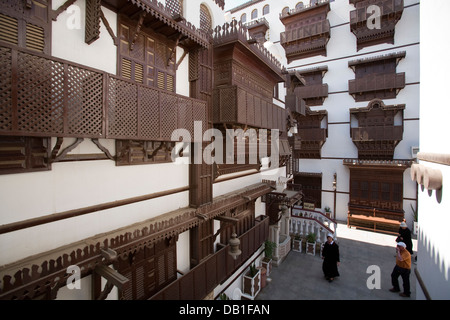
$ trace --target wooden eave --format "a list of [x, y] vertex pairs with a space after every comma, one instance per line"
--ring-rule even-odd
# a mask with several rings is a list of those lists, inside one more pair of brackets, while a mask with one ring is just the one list
[[372, 160], [350, 159], [344, 159], [343, 164], [351, 169], [387, 169], [403, 171], [410, 167], [414, 161], [410, 160]]
[[377, 56], [359, 59], [349, 61], [348, 64], [349, 68], [351, 68], [354, 72], [356, 67], [357, 66], [362, 65], [370, 63], [378, 62], [387, 60], [391, 60], [395, 59], [398, 66], [399, 61], [404, 58], [406, 57], [406, 51], [402, 51], [400, 52], [396, 52], [384, 55]]
[[370, 101], [368, 105], [369, 106], [357, 108], [350, 108], [349, 110], [350, 114], [352, 114], [356, 115], [359, 113], [365, 113], [370, 112], [373, 108], [375, 104], [379, 104], [381, 110], [386, 111], [401, 111], [405, 109], [406, 105], [405, 104], [391, 105], [386, 106], [381, 100], [375, 99], [371, 101]]
[[141, 26], [149, 28], [173, 41], [179, 40], [179, 45], [188, 49], [196, 46], [200, 46], [204, 48], [209, 48], [210, 44], [210, 37], [205, 32], [188, 22], [182, 17], [174, 15], [164, 6], [156, 0], [102, 0], [102, 4], [106, 7], [133, 20], [138, 20], [143, 12], [146, 13]]

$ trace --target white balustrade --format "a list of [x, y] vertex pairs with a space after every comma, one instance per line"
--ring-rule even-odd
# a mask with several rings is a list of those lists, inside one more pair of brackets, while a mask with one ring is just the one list
[[305, 236], [309, 233], [315, 233], [317, 237], [315, 238], [319, 242], [324, 243], [327, 241], [327, 237], [328, 233], [332, 233], [335, 240], [337, 237], [337, 223], [322, 213], [317, 211], [305, 210], [301, 208], [297, 207], [292, 207], [292, 215], [290, 221], [290, 227], [289, 229], [291, 234], [297, 234], [301, 236]]

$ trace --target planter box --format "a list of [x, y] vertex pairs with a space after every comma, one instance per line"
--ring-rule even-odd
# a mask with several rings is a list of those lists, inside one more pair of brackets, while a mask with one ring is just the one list
[[264, 258], [263, 258], [261, 263], [262, 267], [266, 269], [266, 275], [269, 276], [272, 270], [272, 263], [271, 265], [272, 259], [266, 257]]
[[293, 246], [292, 250], [298, 252], [302, 252], [302, 241], [301, 239], [299, 240], [294, 239], [293, 242]]
[[251, 276], [249, 270], [243, 277], [243, 298], [247, 298], [253, 300], [259, 292], [261, 288], [261, 270], [259, 269], [258, 268], [256, 273], [253, 277]]
[[316, 249], [316, 242], [310, 243], [311, 242], [307, 242], [306, 245], [306, 254], [315, 255]]

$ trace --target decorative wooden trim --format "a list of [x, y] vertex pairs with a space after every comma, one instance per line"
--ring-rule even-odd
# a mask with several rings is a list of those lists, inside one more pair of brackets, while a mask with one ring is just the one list
[[90, 44], [97, 40], [100, 36], [101, 4], [101, 0], [86, 0], [85, 17], [85, 43]]

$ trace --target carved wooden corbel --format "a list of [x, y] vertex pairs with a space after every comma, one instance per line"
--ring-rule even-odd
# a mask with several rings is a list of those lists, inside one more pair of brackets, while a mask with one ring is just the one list
[[130, 51], [132, 51], [134, 47], [135, 43], [137, 39], [143, 24], [144, 19], [147, 13], [145, 12], [147, 11], [141, 11], [137, 26], [136, 25], [136, 30], [132, 40], [130, 43]]

